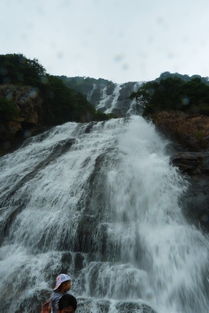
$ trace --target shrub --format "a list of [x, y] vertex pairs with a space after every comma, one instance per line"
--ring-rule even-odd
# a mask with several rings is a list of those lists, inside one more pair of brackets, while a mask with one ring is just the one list
[[2, 121], [11, 120], [17, 118], [18, 114], [18, 110], [16, 105], [11, 101], [10, 101], [5, 98], [0, 98], [0, 120]]

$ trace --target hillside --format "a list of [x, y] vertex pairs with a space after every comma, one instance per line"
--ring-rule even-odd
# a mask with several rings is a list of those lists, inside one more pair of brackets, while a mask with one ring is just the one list
[[70, 121], [83, 122], [95, 121], [108, 119], [109, 117], [103, 113], [96, 110], [92, 104], [87, 100], [85, 96], [73, 89], [66, 86], [58, 77], [47, 74], [43, 66], [39, 64], [37, 60], [30, 60], [20, 54], [10, 54], [6, 55], [0, 55], [0, 119], [1, 123], [0, 132], [0, 155], [16, 147], [22, 140], [47, 128]]

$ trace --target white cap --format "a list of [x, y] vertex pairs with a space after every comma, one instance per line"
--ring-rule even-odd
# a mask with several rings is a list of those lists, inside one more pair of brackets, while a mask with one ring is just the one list
[[54, 289], [52, 290], [56, 290], [62, 283], [66, 281], [71, 281], [72, 279], [70, 278], [72, 277], [66, 274], [61, 274], [57, 276], [56, 280], [56, 284]]

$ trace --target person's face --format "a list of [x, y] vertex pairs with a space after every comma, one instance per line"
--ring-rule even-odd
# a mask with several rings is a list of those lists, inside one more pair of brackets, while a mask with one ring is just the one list
[[74, 313], [74, 310], [72, 306], [68, 306], [70, 307], [67, 307], [59, 311], [59, 313]]
[[70, 290], [72, 286], [72, 282], [71, 281], [67, 281], [63, 283], [63, 291], [65, 291], [65, 292]]

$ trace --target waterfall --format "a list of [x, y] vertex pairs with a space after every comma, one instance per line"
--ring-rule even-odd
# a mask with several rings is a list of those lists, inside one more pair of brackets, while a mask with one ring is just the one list
[[101, 98], [99, 102], [96, 107], [97, 109], [102, 110], [107, 114], [113, 112], [117, 105], [119, 106], [119, 101], [118, 101], [120, 94], [121, 85], [117, 84], [116, 84], [114, 89], [113, 92], [108, 95], [107, 92], [107, 90], [108, 86], [106, 86], [102, 89], [101, 94]]
[[[141, 116], [143, 112], [143, 105], [138, 103], [140, 102], [135, 98], [134, 97], [130, 103], [129, 109], [127, 110], [127, 114], [130, 115], [137, 115], [138, 112]], [[140, 82], [136, 82], [133, 86], [133, 88], [132, 93], [138, 92], [137, 91], [139, 88], [141, 84]]]
[[113, 99], [112, 100], [111, 107], [105, 110], [105, 113], [112, 113], [116, 107], [116, 105], [117, 105], [120, 94], [121, 85], [118, 84], [117, 83], [113, 92], [112, 97]]
[[137, 116], [89, 124], [68, 123], [55, 127], [49, 131], [27, 140], [22, 147], [13, 153], [0, 158], [0, 228], [1, 236], [0, 259], [0, 300], [2, 313], [29, 313], [38, 312], [40, 305], [48, 296], [57, 274], [64, 272], [73, 275], [73, 285], [72, 292], [78, 299], [79, 305], [78, 312], [93, 313], [135, 312], [182, 313], [207, 313], [209, 305], [208, 270], [208, 238], [192, 225], [188, 224], [182, 213], [180, 201], [187, 187], [188, 183], [170, 163], [167, 148], [168, 142], [161, 138], [152, 124]]
[[97, 106], [97, 110], [104, 109], [106, 108], [107, 104], [108, 101], [112, 101], [111, 100], [112, 95], [109, 95], [108, 97], [107, 92], [107, 86], [105, 86], [102, 90], [101, 100], [99, 102]]

